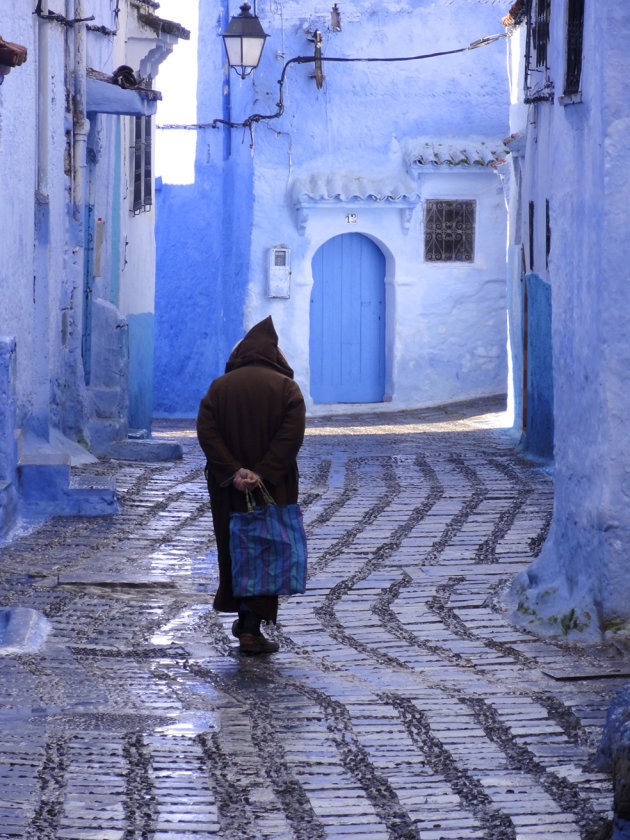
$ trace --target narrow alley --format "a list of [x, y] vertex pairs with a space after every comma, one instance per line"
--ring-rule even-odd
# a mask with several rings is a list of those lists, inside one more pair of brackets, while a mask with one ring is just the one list
[[216, 583], [213, 537], [201, 454], [191, 421], [155, 421], [154, 439], [181, 442], [184, 460], [163, 464], [99, 461], [99, 470], [115, 477], [122, 511], [115, 517], [57, 518], [1, 548], [0, 578], [3, 604], [35, 609], [50, 621], [51, 631], [39, 650], [2, 656], [0, 837], [38, 840], [319, 840], [324, 838], [454, 840], [577, 840], [595, 836], [612, 810], [611, 779], [591, 765], [610, 698], [623, 683], [610, 652], [546, 643], [509, 622], [508, 583], [539, 551], [551, 519], [554, 488], [550, 471], [519, 458], [497, 401], [481, 404], [387, 414], [310, 419], [300, 460], [301, 499], [309, 541], [309, 581], [306, 593], [281, 603], [279, 625], [267, 632], [280, 643], [280, 653], [266, 657], [242, 657], [230, 632], [233, 616], [214, 613], [210, 606]]

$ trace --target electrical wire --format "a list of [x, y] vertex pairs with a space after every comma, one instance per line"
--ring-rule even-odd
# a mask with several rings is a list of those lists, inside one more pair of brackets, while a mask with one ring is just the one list
[[251, 131], [253, 125], [264, 120], [271, 120], [281, 117], [284, 112], [284, 85], [288, 68], [293, 64], [302, 64], [320, 62], [334, 62], [339, 63], [362, 62], [366, 63], [381, 62], [401, 62], [423, 60], [437, 57], [462, 53], [490, 44], [507, 37], [507, 32], [494, 35], [486, 36], [478, 39], [467, 46], [450, 50], [412, 56], [398, 57], [350, 57], [300, 56], [294, 57], [285, 62], [278, 84], [279, 88], [279, 98], [276, 104], [277, 111], [272, 114], [262, 114], [254, 113], [241, 122], [234, 122], [218, 118], [209, 123], [175, 124], [156, 125], [156, 128], [164, 130], [174, 129], [187, 130], [197, 130], [209, 128], [216, 128], [222, 125], [232, 128], [247, 128]]
[[89, 22], [95, 20], [95, 16], [93, 15], [89, 17], [81, 18], [69, 19], [62, 15], [51, 11], [45, 12], [42, 9], [42, 0], [38, 0], [36, 8], [33, 13], [43, 20], [51, 22], [58, 22], [70, 27], [78, 23]]

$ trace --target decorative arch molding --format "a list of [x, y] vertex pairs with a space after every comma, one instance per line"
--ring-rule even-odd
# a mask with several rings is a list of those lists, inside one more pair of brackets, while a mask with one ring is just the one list
[[419, 198], [414, 200], [388, 200], [384, 202], [378, 199], [371, 202], [367, 200], [353, 200], [349, 201], [335, 200], [326, 201], [310, 200], [302, 200], [295, 205], [296, 225], [300, 235], [304, 235], [306, 231], [311, 212], [331, 208], [339, 208], [343, 213], [345, 209], [348, 213], [366, 210], [372, 212], [385, 209], [399, 211], [401, 226], [405, 234], [409, 231], [413, 214], [419, 202]]
[[403, 232], [408, 233], [414, 211], [420, 201], [420, 197], [417, 184], [407, 176], [385, 176], [379, 179], [328, 172], [312, 174], [294, 181], [291, 188], [291, 196], [296, 218], [296, 226], [301, 236], [305, 233], [311, 213], [315, 211], [335, 209], [347, 215], [385, 210], [399, 212]]

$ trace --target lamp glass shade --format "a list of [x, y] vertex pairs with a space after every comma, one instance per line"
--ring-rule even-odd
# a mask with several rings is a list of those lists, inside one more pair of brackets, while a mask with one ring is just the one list
[[247, 70], [246, 75], [258, 66], [264, 45], [266, 36], [261, 38], [256, 38], [230, 37], [225, 34], [224, 39], [225, 47], [228, 59], [229, 65], [239, 72]]
[[243, 78], [258, 66], [266, 38], [268, 37], [264, 32], [258, 18], [250, 13], [250, 7], [248, 3], [244, 3], [241, 7], [241, 14], [232, 17], [224, 33], [222, 33], [229, 65]]

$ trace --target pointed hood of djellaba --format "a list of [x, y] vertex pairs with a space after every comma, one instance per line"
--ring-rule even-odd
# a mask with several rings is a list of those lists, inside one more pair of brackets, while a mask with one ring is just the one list
[[293, 378], [294, 373], [278, 346], [278, 337], [271, 316], [269, 316], [252, 327], [242, 340], [235, 346], [229, 358], [225, 368], [225, 373], [247, 365], [258, 364], [271, 367], [289, 378]]

